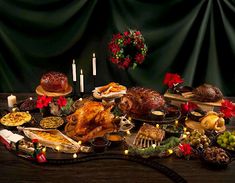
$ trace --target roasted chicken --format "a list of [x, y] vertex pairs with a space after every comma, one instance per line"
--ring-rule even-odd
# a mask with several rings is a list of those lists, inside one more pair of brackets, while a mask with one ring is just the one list
[[100, 102], [88, 101], [83, 106], [78, 109], [72, 114], [66, 118], [68, 123], [67, 124], [65, 128], [65, 131], [68, 136], [76, 140], [78, 140], [87, 141], [96, 136], [104, 134], [107, 131], [112, 131], [115, 129], [115, 125], [113, 123], [114, 115], [110, 112], [112, 108], [113, 107], [109, 107], [107, 110]]

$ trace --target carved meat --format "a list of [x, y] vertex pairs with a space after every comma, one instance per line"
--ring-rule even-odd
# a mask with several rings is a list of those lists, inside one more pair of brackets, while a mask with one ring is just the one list
[[101, 136], [105, 134], [107, 132], [113, 131], [115, 129], [115, 125], [113, 123], [114, 116], [110, 111], [112, 107], [105, 109], [102, 103], [91, 101], [84, 103], [84, 105], [78, 109], [77, 108], [76, 112], [66, 118], [68, 122], [65, 128], [65, 131], [68, 136], [76, 140], [78, 140], [87, 141], [96, 136]]
[[94, 122], [94, 120], [98, 113], [104, 110], [104, 106], [100, 103], [96, 102], [88, 102], [84, 104], [84, 106], [75, 111], [75, 113], [67, 117], [67, 121], [74, 123], [76, 123], [75, 129], [76, 134], [83, 135], [87, 133], [89, 129], [90, 126], [92, 126], [92, 122]]
[[159, 109], [163, 107], [165, 103], [165, 101], [162, 95], [156, 91], [150, 89], [138, 87], [134, 87], [129, 89], [128, 89], [126, 94], [122, 97], [120, 102], [119, 107], [123, 112], [127, 113], [131, 112], [132, 113], [141, 115], [143, 114], [147, 114], [151, 112], [153, 110]]
[[193, 93], [196, 100], [204, 102], [215, 102], [221, 100], [223, 97], [223, 95], [219, 88], [216, 87], [212, 85], [206, 84], [204, 84], [200, 86], [193, 90]]

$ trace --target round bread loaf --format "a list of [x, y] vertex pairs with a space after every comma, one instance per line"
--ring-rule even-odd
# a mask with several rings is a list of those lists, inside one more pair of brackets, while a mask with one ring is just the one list
[[208, 84], [204, 84], [202, 85], [201, 85], [194, 89], [193, 92], [195, 96], [195, 99], [202, 102], [216, 102], [222, 99], [223, 97], [223, 95], [219, 88], [216, 87], [212, 85]]
[[53, 71], [52, 71], [43, 75], [40, 81], [40, 84], [45, 91], [52, 92], [65, 92], [69, 85], [68, 84], [68, 79], [66, 75], [62, 73]]

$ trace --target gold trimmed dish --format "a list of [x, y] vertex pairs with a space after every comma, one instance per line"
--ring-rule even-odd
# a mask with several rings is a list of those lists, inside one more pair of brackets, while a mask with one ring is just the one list
[[40, 122], [40, 126], [45, 129], [51, 129], [61, 127], [59, 126], [63, 125], [64, 121], [61, 117], [51, 116], [50, 117], [46, 117], [41, 120]]
[[28, 112], [12, 112], [10, 113], [9, 113], [2, 117], [0, 121], [3, 125], [8, 126], [19, 126], [30, 121], [32, 117], [31, 116]]

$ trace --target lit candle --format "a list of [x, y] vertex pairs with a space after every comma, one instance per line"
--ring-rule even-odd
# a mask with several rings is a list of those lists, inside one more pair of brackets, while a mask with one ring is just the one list
[[95, 53], [93, 53], [92, 64], [93, 76], [96, 76], [96, 58]]
[[15, 96], [11, 94], [11, 95], [7, 97], [8, 103], [8, 107], [12, 107], [15, 106], [13, 105], [17, 103], [16, 100], [16, 96]]
[[80, 92], [84, 92], [84, 77], [82, 69], [81, 68], [80, 77]]
[[76, 67], [75, 60], [73, 60], [72, 67], [72, 71], [73, 81], [77, 82], [75, 81], [77, 81], [76, 76]]
[[173, 150], [172, 149], [168, 149], [168, 153], [171, 154], [173, 153]]
[[60, 150], [60, 146], [56, 146], [56, 148], [55, 148], [58, 152]]
[[73, 158], [77, 158], [77, 154], [75, 152], [73, 155]]
[[125, 150], [124, 153], [126, 155], [128, 155], [129, 151], [127, 150]]
[[178, 126], [178, 120], [175, 120], [175, 126]]

